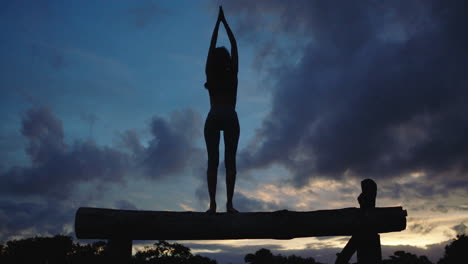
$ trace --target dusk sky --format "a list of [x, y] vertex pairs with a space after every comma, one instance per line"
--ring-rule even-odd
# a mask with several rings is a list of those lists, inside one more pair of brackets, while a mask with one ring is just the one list
[[[29, 237], [62, 234], [74, 236], [73, 224], [76, 210], [82, 206], [127, 209], [185, 211], [205, 211], [208, 207], [206, 176], [207, 157], [202, 127], [209, 109], [209, 96], [205, 87], [205, 62], [220, 3], [238, 43], [239, 63], [237, 111], [241, 128], [238, 155], [238, 171], [234, 204], [241, 212], [287, 210], [305, 211], [357, 207], [361, 180], [372, 177], [378, 184], [377, 207], [401, 206], [409, 212], [406, 231], [380, 235], [384, 256], [401, 249], [439, 259], [447, 242], [459, 234], [468, 232], [468, 63], [468, 3], [462, 0], [444, 1], [415, 0], [383, 1], [244, 0], [228, 1], [191, 0], [141, 1], [48, 1], [6, 0], [0, 4], [0, 110], [0, 241]], [[217, 259], [221, 263], [243, 263], [244, 255], [266, 246], [276, 254], [311, 256], [320, 261], [331, 263], [350, 237], [326, 237], [278, 240], [177, 241], [191, 248], [192, 252]], [[218, 211], [225, 211], [224, 164], [220, 164], [218, 178]], [[224, 28], [220, 27], [218, 45], [231, 48]], [[135, 250], [152, 241], [134, 241]]]

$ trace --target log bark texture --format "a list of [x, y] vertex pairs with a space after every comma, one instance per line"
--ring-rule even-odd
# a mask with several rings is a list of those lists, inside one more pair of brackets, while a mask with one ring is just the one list
[[133, 240], [204, 240], [227, 239], [289, 239], [301, 237], [330, 236], [348, 236], [359, 233], [366, 232], [384, 233], [400, 231], [406, 229], [406, 211], [399, 207], [391, 207], [367, 209], [351, 208], [302, 212], [289, 211], [285, 210], [273, 212], [252, 212], [232, 214], [222, 213], [210, 214], [199, 212], [142, 211], [93, 208], [82, 207], [77, 211], [75, 221], [75, 231], [78, 239], [110, 239], [115, 238]]

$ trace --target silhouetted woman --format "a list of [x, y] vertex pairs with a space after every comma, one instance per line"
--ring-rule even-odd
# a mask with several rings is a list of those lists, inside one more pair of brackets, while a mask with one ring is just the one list
[[[228, 213], [234, 213], [238, 211], [233, 207], [233, 196], [236, 177], [236, 155], [240, 129], [237, 114], [235, 110], [237, 93], [238, 54], [236, 41], [232, 32], [224, 16], [222, 7], [220, 7], [218, 18], [213, 33], [207, 59], [206, 70], [207, 81], [204, 86], [208, 90], [210, 98], [210, 111], [205, 122], [204, 133], [208, 155], [208, 160], [207, 177], [210, 200], [210, 206], [207, 212], [212, 213], [216, 212], [216, 197], [217, 173], [219, 161], [219, 149], [220, 131], [224, 131], [225, 157], [227, 198], [226, 209]], [[231, 55], [225, 47], [216, 47], [219, 25], [222, 21], [228, 35], [231, 45]]]

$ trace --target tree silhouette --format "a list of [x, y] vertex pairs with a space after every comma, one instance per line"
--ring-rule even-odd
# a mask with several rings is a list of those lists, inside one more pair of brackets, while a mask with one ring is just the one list
[[191, 253], [189, 248], [177, 243], [172, 244], [165, 241], [159, 241], [153, 245], [155, 247], [147, 247], [143, 250], [137, 252], [133, 258], [133, 262], [136, 264], [150, 263], [153, 264], [193, 264], [216, 264], [217, 262], [208, 258], [197, 255], [195, 256]]
[[0, 263], [5, 263], [6, 261], [6, 255], [5, 246], [2, 244], [0, 244]]
[[[72, 237], [58, 235], [53, 237], [38, 237], [8, 241], [6, 245], [0, 244], [0, 264], [33, 263], [45, 263], [49, 264], [62, 263], [72, 264], [85, 263], [90, 264], [107, 263], [108, 259], [106, 253], [107, 243], [103, 241], [86, 244], [73, 243]], [[165, 241], [159, 241], [152, 247], [148, 247], [142, 251], [138, 251], [132, 259], [132, 263], [139, 264], [157, 263], [174, 264], [216, 264], [217, 262], [206, 257], [196, 255], [192, 255], [189, 248], [176, 243], [172, 244]]]
[[468, 236], [463, 234], [461, 235], [457, 235], [456, 239], [448, 245], [445, 246], [445, 250], [444, 255], [438, 262], [438, 264], [442, 264], [463, 263], [459, 261], [468, 259]]
[[263, 248], [258, 250], [253, 254], [248, 254], [244, 257], [244, 261], [247, 263], [254, 264], [262, 264], [273, 263], [273, 259], [274, 257], [270, 250]]
[[50, 264], [59, 263], [68, 263], [72, 264], [77, 263], [88, 263], [92, 264], [97, 263], [103, 263], [105, 260], [104, 250], [107, 243], [101, 241], [90, 244], [81, 245], [78, 243], [73, 243], [72, 238], [69, 236], [57, 235], [53, 237], [36, 237], [9, 241], [4, 245], [0, 245], [0, 263], [46, 263]]
[[58, 235], [53, 237], [37, 237], [19, 240], [8, 241], [2, 251], [3, 258], [6, 263], [47, 263], [51, 264], [58, 263], [66, 263], [73, 244], [71, 237]]
[[273, 255], [270, 250], [263, 248], [252, 254], [247, 254], [244, 258], [244, 262], [252, 264], [321, 264], [317, 262], [312, 258], [305, 258], [293, 255], [287, 257], [280, 254], [278, 255]]
[[425, 256], [418, 256], [414, 254], [403, 251], [397, 251], [388, 259], [383, 260], [382, 264], [432, 264], [432, 262]]
[[[86, 244], [73, 243], [71, 236], [57, 235], [53, 237], [37, 237], [8, 241], [4, 244], [0, 244], [0, 263], [4, 264], [17, 263], [45, 263], [49, 264], [62, 263], [67, 263], [71, 264], [80, 263], [106, 263], [106, 251], [107, 243], [102, 241]], [[211, 264], [216, 264], [217, 262], [209, 258], [198, 255], [193, 255], [188, 247], [175, 243], [172, 244], [165, 241], [159, 241], [153, 245], [155, 246], [147, 247], [142, 251], [138, 251], [132, 259], [132, 263], [137, 264]], [[268, 249], [262, 248], [254, 253], [245, 255], [244, 259], [245, 263], [254, 264], [321, 264], [310, 257], [306, 258], [293, 255], [289, 256], [275, 255]], [[455, 240], [445, 246], [445, 251], [444, 256], [436, 263], [441, 264], [458, 264], [467, 259], [468, 255], [468, 236], [464, 235], [458, 235]], [[382, 264], [433, 264], [426, 256], [418, 256], [414, 254], [403, 251], [397, 251], [387, 259], [383, 260]]]
[[71, 263], [88, 263], [92, 264], [96, 263], [104, 263], [106, 258], [105, 251], [107, 243], [103, 241], [99, 241], [91, 244], [87, 244], [81, 245], [79, 243], [73, 244], [72, 250], [69, 258]]

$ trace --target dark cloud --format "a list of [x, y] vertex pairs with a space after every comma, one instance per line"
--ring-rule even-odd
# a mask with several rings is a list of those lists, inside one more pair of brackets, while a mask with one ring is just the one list
[[173, 113], [168, 120], [155, 116], [151, 124], [152, 139], [146, 148], [141, 145], [137, 136], [129, 130], [123, 136], [123, 142], [132, 150], [132, 155], [118, 149], [106, 146], [99, 146], [92, 140], [83, 141], [77, 140], [72, 144], [65, 144], [62, 123], [46, 106], [29, 110], [23, 120], [22, 133], [29, 141], [26, 151], [31, 161], [31, 167], [14, 167], [7, 170], [0, 178], [0, 189], [5, 193], [17, 195], [44, 195], [49, 197], [62, 198], [70, 196], [76, 184], [96, 180], [96, 184], [123, 183], [128, 172], [143, 167], [144, 174], [153, 179], [157, 179], [183, 171], [196, 159], [201, 150], [194, 146], [194, 142], [200, 135], [200, 117], [194, 112], [190, 110]]
[[[432, 208], [430, 209], [436, 212], [438, 212], [447, 213], [449, 209], [448, 206], [442, 204], [438, 204], [436, 205]], [[457, 209], [459, 209], [458, 207]]]
[[80, 115], [80, 119], [84, 121], [89, 124], [89, 138], [91, 139], [93, 136], [93, 129], [94, 125], [99, 119], [96, 114], [92, 113], [83, 113]]
[[120, 140], [119, 145], [128, 150], [132, 153], [136, 155], [140, 155], [144, 150], [144, 147], [140, 141], [140, 138], [136, 130], [128, 130], [126, 131], [120, 135]]
[[[15, 203], [7, 201], [0, 203], [0, 238], [34, 227], [38, 233], [49, 232], [55, 235], [63, 225], [72, 222], [74, 211], [83, 204], [65, 207], [60, 202], [75, 201], [76, 190], [84, 183], [92, 183], [87, 191], [90, 197], [103, 193], [103, 189], [116, 184], [124, 184], [132, 177], [144, 176], [155, 180], [182, 172], [192, 165], [191, 162], [197, 161], [201, 150], [194, 145], [200, 134], [201, 121], [199, 116], [191, 110], [175, 112], [167, 119], [155, 116], [151, 124], [152, 137], [148, 147], [144, 147], [139, 141], [138, 136], [130, 130], [122, 136], [122, 140], [130, 151], [125, 151], [114, 147], [100, 146], [91, 140], [76, 140], [71, 143], [66, 143], [62, 123], [48, 107], [39, 107], [28, 110], [23, 118], [21, 132], [28, 142], [26, 152], [31, 161], [29, 166], [6, 168], [0, 175], [0, 198], [28, 200], [39, 198], [42, 203]], [[125, 200], [118, 200], [114, 206], [126, 209], [136, 209], [135, 205]]]
[[468, 127], [466, 99], [468, 95], [466, 72], [468, 55], [466, 49], [468, 39], [462, 26], [467, 24], [467, 6], [461, 1], [442, 3], [437, 1], [408, 3], [403, 1], [391, 2], [362, 1], [358, 3], [343, 1], [339, 4], [326, 1], [307, 1], [293, 5], [282, 1], [237, 2], [228, 4], [232, 10], [240, 14], [239, 18], [258, 26], [244, 27], [241, 20], [239, 30], [244, 34], [252, 33], [265, 23], [264, 14], [278, 17], [275, 35], [293, 36], [297, 39], [288, 48], [298, 48], [294, 45], [302, 39], [309, 44], [301, 47], [302, 56], [295, 65], [273, 58], [275, 70], [271, 76], [277, 83], [273, 90], [272, 110], [257, 132], [256, 143], [241, 152], [239, 166], [244, 169], [264, 168], [275, 163], [284, 165], [293, 173], [294, 183], [299, 186], [314, 176], [339, 177], [346, 175], [365, 177], [390, 177], [413, 172], [425, 172], [429, 177], [438, 176], [454, 179], [461, 178], [468, 172]]
[[430, 224], [424, 223], [420, 222], [422, 223], [416, 223], [409, 226], [409, 230], [410, 230], [415, 233], [423, 234], [427, 234], [431, 232], [436, 226], [435, 224]]
[[452, 228], [457, 234], [458, 235], [464, 235], [468, 234], [468, 228], [464, 223], [460, 223], [460, 224], [455, 226]]
[[54, 155], [59, 155], [65, 151], [64, 135], [61, 121], [57, 119], [47, 107], [44, 107], [36, 109], [32, 109], [27, 112], [22, 124], [22, 135], [30, 141], [26, 151], [34, 164], [45, 162], [50, 159]]
[[21, 236], [21, 235], [29, 237], [39, 235], [48, 235], [65, 234], [69, 235], [65, 225], [72, 222], [75, 209], [61, 202], [52, 200], [47, 202], [18, 202], [7, 200], [0, 200], [0, 239], [7, 240], [15, 236]]
[[138, 208], [132, 203], [126, 200], [119, 200], [115, 202], [115, 208], [119, 209], [128, 210], [138, 210]]
[[[200, 171], [199, 175], [201, 176], [199, 178], [204, 180], [199, 184], [195, 190], [195, 196], [199, 204], [198, 205], [202, 207], [204, 207], [209, 205], [209, 199], [208, 188], [206, 180], [206, 171], [204, 172]], [[219, 192], [218, 187], [217, 189], [217, 196], [218, 198], [221, 194]], [[225, 194], [226, 193], [222, 194], [225, 195]]]
[[[260, 212], [275, 211], [287, 209], [291, 209], [291, 205], [285, 201], [277, 202], [270, 202], [261, 200], [254, 197], [248, 197], [241, 192], [236, 192], [233, 198], [234, 207], [241, 212]], [[195, 190], [195, 196], [197, 199], [198, 205], [203, 208], [209, 204], [208, 188], [205, 180]], [[218, 207], [218, 211], [224, 211], [224, 205], [219, 204], [219, 201], [225, 199], [226, 193], [224, 183], [218, 180], [217, 195]], [[204, 180], [206, 177], [206, 173], [205, 175]]]
[[234, 200], [236, 209], [237, 209], [242, 212], [268, 211], [274, 211], [284, 209], [288, 206], [284, 206], [280, 208], [280, 205], [276, 203], [272, 202], [266, 202], [258, 199], [252, 198], [250, 198], [246, 196], [241, 193], [236, 193]]
[[[194, 166], [199, 163], [204, 151], [194, 145], [195, 140], [201, 136], [202, 126], [202, 120], [199, 114], [191, 110], [173, 112], [171, 116], [168, 120], [158, 117], [154, 117], [151, 123], [151, 131], [153, 138], [149, 143], [149, 145], [140, 156], [147, 175], [152, 178], [161, 178], [182, 171], [187, 168]], [[136, 148], [136, 142], [131, 142], [132, 138], [127, 137], [127, 142]]]
[[26, 151], [31, 161], [31, 167], [12, 167], [0, 176], [0, 188], [4, 194], [23, 196], [32, 196], [39, 195], [45, 197], [60, 198], [68, 198], [78, 183], [97, 179], [101, 182], [121, 182], [130, 164], [129, 157], [125, 154], [109, 147], [98, 147], [94, 141], [76, 141], [70, 145], [65, 143], [62, 122], [56, 118], [49, 108], [42, 107], [29, 110], [23, 120], [21, 133], [29, 140]]
[[18, 146], [22, 145], [23, 144], [23, 140], [22, 136], [17, 133], [3, 133], [3, 135], [0, 135], [0, 172], [4, 171], [10, 163], [15, 163], [15, 160], [21, 151], [18, 150]]

